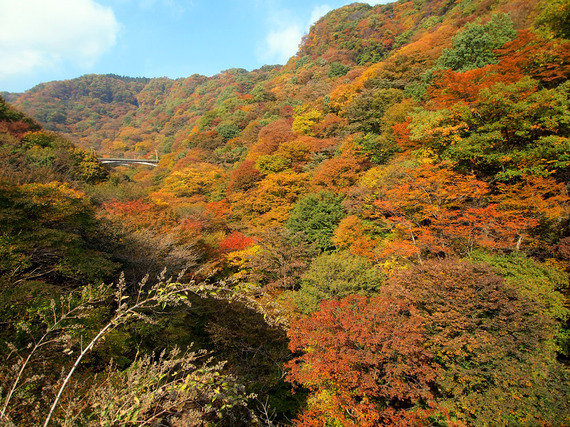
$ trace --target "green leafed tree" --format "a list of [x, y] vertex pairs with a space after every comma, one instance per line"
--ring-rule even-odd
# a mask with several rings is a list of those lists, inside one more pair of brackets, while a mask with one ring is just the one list
[[551, 317], [557, 320], [557, 332], [556, 336], [557, 350], [566, 356], [570, 356], [570, 333], [565, 326], [570, 315], [570, 311], [566, 306], [566, 299], [562, 293], [568, 284], [568, 274], [556, 266], [534, 260], [519, 252], [513, 252], [509, 254], [501, 254], [493, 255], [476, 250], [471, 257], [475, 261], [482, 261], [492, 266], [499, 274], [505, 278], [506, 282], [516, 288], [521, 294], [535, 301], [537, 305], [545, 307], [546, 313]]
[[543, 2], [544, 7], [541, 14], [537, 20], [537, 24], [553, 36], [561, 37], [566, 39], [570, 39], [570, 0], [549, 0]]
[[338, 62], [334, 62], [330, 64], [330, 69], [328, 75], [329, 78], [333, 78], [340, 77], [345, 75], [350, 71], [350, 67], [349, 67]]
[[218, 132], [224, 139], [226, 141], [235, 137], [239, 135], [240, 131], [240, 129], [236, 124], [232, 123], [220, 123], [222, 124], [218, 125], [216, 129]]
[[486, 65], [496, 63], [497, 59], [494, 50], [502, 47], [505, 43], [514, 40], [517, 34], [510, 17], [506, 14], [495, 14], [488, 23], [483, 24], [478, 20], [473, 23], [468, 25], [452, 39], [452, 48], [444, 50], [436, 65], [439, 69], [452, 69], [456, 71], [465, 71], [482, 67]]
[[431, 261], [393, 276], [388, 284], [386, 293], [397, 299], [408, 299], [423, 315], [427, 339], [425, 344], [442, 370], [437, 379], [438, 403], [457, 419], [468, 425], [566, 425], [568, 421], [567, 377], [567, 369], [557, 361], [553, 345], [556, 329], [555, 319], [547, 312], [545, 303], [528, 291], [512, 285], [518, 280], [505, 280], [486, 264], [449, 259], [442, 261]]
[[376, 294], [382, 285], [385, 277], [382, 272], [374, 267], [371, 262], [364, 258], [345, 252], [335, 252], [331, 253], [324, 253], [314, 259], [309, 268], [301, 278], [301, 287], [296, 296], [295, 302], [299, 310], [306, 314], [317, 310], [321, 301], [333, 298], [343, 298], [354, 294], [370, 296]]
[[[477, 90], [469, 106], [458, 96], [449, 109], [419, 110], [411, 114], [412, 120], [410, 127], [412, 140], [419, 141], [441, 153], [443, 157], [454, 161], [463, 171], [475, 171], [481, 175], [494, 176], [502, 181], [529, 174], [545, 175], [554, 169], [563, 169], [567, 167], [569, 159], [568, 155], [569, 143], [568, 134], [570, 91], [570, 86], [567, 82], [554, 89], [539, 89], [537, 82], [527, 76], [512, 85], [499, 82], [490, 87]], [[461, 78], [461, 74], [453, 73], [450, 77]], [[475, 88], [474, 81], [470, 87]], [[460, 95], [467, 94], [467, 90]]]
[[328, 251], [334, 249], [334, 245], [332, 242], [333, 233], [340, 221], [346, 215], [342, 206], [343, 196], [335, 196], [332, 192], [323, 191], [317, 194], [311, 193], [300, 199], [294, 207], [291, 213], [286, 225], [288, 229], [294, 232], [304, 232], [309, 241], [315, 244], [317, 248], [324, 251]]

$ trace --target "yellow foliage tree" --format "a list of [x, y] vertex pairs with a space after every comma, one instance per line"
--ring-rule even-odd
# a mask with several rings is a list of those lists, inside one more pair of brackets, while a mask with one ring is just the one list
[[297, 199], [307, 191], [309, 175], [305, 173], [282, 172], [267, 175], [249, 195], [243, 199], [241, 203], [252, 223], [257, 226], [263, 228], [282, 224], [288, 219], [289, 213]]
[[311, 150], [309, 145], [307, 141], [302, 138], [298, 138], [298, 139], [287, 141], [281, 144], [277, 152], [277, 154], [285, 158], [290, 159], [293, 163], [298, 162], [303, 162], [307, 160], [309, 156]]
[[292, 126], [292, 130], [296, 133], [305, 135], [314, 136], [313, 126], [319, 123], [323, 118], [323, 114], [317, 110], [311, 109], [307, 111], [299, 114], [294, 118]]
[[219, 167], [208, 163], [202, 162], [193, 164], [181, 170], [173, 172], [165, 181], [164, 185], [164, 189], [177, 197], [189, 197], [195, 195], [209, 195], [225, 180], [224, 171]]

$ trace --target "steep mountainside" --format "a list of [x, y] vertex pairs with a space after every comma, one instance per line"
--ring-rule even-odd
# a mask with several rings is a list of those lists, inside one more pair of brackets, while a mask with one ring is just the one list
[[[112, 76], [85, 76], [71, 81], [47, 83], [8, 99], [50, 128], [62, 131], [85, 149], [112, 156], [161, 156], [158, 167], [119, 167], [100, 183], [95, 160], [7, 107], [6, 172], [25, 182], [17, 162], [26, 157], [46, 184], [53, 180], [83, 181], [104, 230], [117, 243], [109, 260], [120, 264], [132, 280], [165, 265], [168, 272], [185, 271], [186, 276], [224, 284], [207, 302], [194, 302], [193, 311], [180, 311], [161, 326], [169, 347], [196, 339], [227, 364], [226, 368], [247, 391], [259, 395], [251, 420], [282, 425], [316, 426], [437, 425], [570, 425], [568, 396], [570, 348], [568, 293], [570, 258], [570, 0], [401, 0], [387, 5], [370, 6], [356, 3], [330, 12], [313, 26], [294, 57], [282, 66], [265, 66], [258, 70], [230, 69], [212, 77], [194, 75], [184, 79], [135, 79]], [[7, 238], [4, 276], [6, 284], [28, 262], [8, 217], [4, 222]], [[114, 343], [116, 353], [132, 362], [132, 339], [151, 349], [157, 338], [133, 327]], [[63, 153], [66, 167], [57, 169]], [[100, 416], [95, 406], [88, 415]]]

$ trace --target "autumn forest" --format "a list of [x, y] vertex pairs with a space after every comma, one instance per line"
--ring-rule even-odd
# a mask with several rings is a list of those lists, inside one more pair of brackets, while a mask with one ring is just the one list
[[[93, 75], [41, 84], [24, 93], [0, 93], [0, 426], [17, 426], [427, 426], [570, 426], [570, 0], [400, 0], [384, 5], [353, 4], [330, 12], [314, 25], [286, 65], [268, 65], [256, 70], [229, 69], [211, 77], [196, 75], [179, 79]], [[104, 165], [102, 158], [158, 159], [158, 165]]]

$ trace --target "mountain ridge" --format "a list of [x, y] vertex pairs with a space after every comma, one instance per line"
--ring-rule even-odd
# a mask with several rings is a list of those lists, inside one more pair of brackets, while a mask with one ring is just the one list
[[[156, 78], [152, 79], [124, 77], [113, 75], [87, 75], [71, 80], [41, 84], [20, 95], [8, 95], [16, 107], [39, 120], [47, 129], [61, 132], [83, 147], [98, 150], [107, 145], [105, 154], [112, 154], [122, 150], [133, 151], [135, 145], [145, 139], [150, 145], [147, 151], [151, 153], [155, 150], [166, 152], [159, 136], [166, 134], [178, 142], [192, 129], [188, 126], [172, 123], [162, 116], [166, 113], [171, 116], [178, 114], [187, 123], [192, 123], [192, 116], [183, 111], [196, 88], [202, 91], [214, 90], [211, 96], [219, 99], [221, 87], [228, 84], [242, 86], [237, 92], [241, 95], [249, 94], [244, 90], [262, 90], [254, 85], [262, 83], [267, 86], [275, 86], [272, 76], [292, 74], [302, 86], [313, 80], [326, 76], [331, 65], [336, 68], [336, 75], [343, 72], [343, 67], [358, 68], [358, 63], [367, 64], [380, 63], [396, 50], [393, 46], [403, 47], [419, 37], [434, 37], [433, 30], [441, 40], [431, 56], [436, 56], [447, 44], [454, 32], [477, 16], [486, 17], [509, 2], [502, 1], [470, 2], [433, 0], [426, 2], [401, 1], [373, 7], [365, 4], [355, 3], [330, 12], [314, 24], [302, 42], [298, 54], [281, 67], [268, 66], [249, 72], [232, 68], [211, 77], [195, 75], [181, 79]], [[128, 124], [134, 116], [136, 136], [122, 135], [118, 128]], [[519, 13], [514, 27], [526, 25], [532, 14]], [[518, 3], [510, 9], [530, 10], [537, 1]], [[164, 131], [156, 129], [141, 129], [140, 122], [154, 121]], [[449, 29], [442, 19], [456, 19], [460, 15], [458, 28]], [[310, 58], [311, 63], [320, 62], [319, 70], [304, 64]], [[196, 108], [198, 115], [213, 107], [211, 103], [205, 108]], [[115, 141], [119, 151], [111, 148]], [[423, 55], [429, 62], [429, 56]]]

